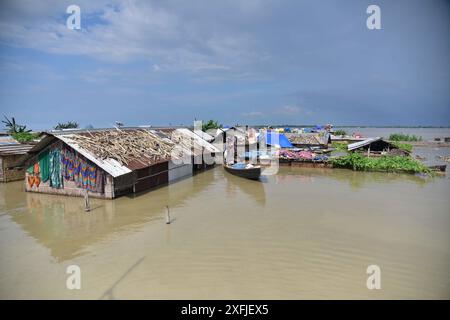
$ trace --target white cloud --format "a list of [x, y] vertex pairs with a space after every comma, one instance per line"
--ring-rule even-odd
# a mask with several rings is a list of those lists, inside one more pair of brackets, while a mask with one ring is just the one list
[[[77, 2], [81, 9], [81, 31], [66, 29], [65, 19], [69, 16], [65, 13], [66, 2], [33, 3], [9, 2], [0, 8], [5, 12], [0, 15], [0, 42], [17, 47], [30, 48], [50, 53], [86, 56], [103, 61], [123, 63], [143, 59], [159, 70], [226, 73], [235, 76], [236, 73], [248, 73], [247, 68], [253, 64], [267, 60], [268, 55], [260, 50], [256, 50], [254, 36], [230, 24], [228, 13], [240, 9], [244, 16], [254, 14], [253, 9], [260, 5], [259, 1], [254, 1], [243, 7], [240, 1], [232, 2], [224, 7], [228, 12], [223, 12], [220, 19], [214, 19], [208, 14], [208, 10], [217, 10], [205, 4], [203, 9], [195, 11], [185, 4], [176, 2], [151, 3], [147, 1], [102, 2], [94, 6], [91, 1], [82, 0]], [[244, 10], [250, 6], [253, 10]]]

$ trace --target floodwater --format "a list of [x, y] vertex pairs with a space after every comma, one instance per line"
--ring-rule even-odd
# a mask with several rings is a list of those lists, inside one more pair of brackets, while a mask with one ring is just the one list
[[[264, 177], [260, 183], [228, 175], [220, 166], [166, 187], [133, 197], [122, 197], [114, 201], [92, 200], [93, 212], [83, 212], [83, 199], [23, 192], [22, 182], [0, 184], [0, 298], [125, 299], [380, 299], [450, 298], [450, 178], [446, 177], [425, 178], [411, 175], [355, 172], [347, 170], [314, 169], [282, 167], [277, 175]], [[66, 289], [66, 267], [77, 264], [81, 269], [81, 290]], [[378, 265], [381, 270], [381, 290], [368, 290], [366, 269], [369, 265]], [[165, 205], [170, 207], [172, 223], [165, 225]]]
[[407, 128], [381, 127], [345, 127], [336, 129], [343, 129], [349, 134], [359, 132], [365, 137], [380, 137], [389, 138], [390, 134], [400, 133], [422, 137], [423, 141], [432, 141], [436, 138], [441, 138], [450, 137], [450, 128], [419, 128], [415, 127]]

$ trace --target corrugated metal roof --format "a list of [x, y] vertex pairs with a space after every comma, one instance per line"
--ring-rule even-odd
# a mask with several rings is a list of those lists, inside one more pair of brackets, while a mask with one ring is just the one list
[[14, 144], [18, 144], [18, 140], [17, 142], [11, 135], [3, 135], [1, 136], [0, 137], [0, 145], [7, 145]]
[[194, 143], [195, 143], [202, 147], [209, 152], [213, 153], [220, 152], [220, 150], [216, 147], [205, 140], [190, 130], [185, 128], [179, 128], [174, 130], [192, 139]]
[[17, 144], [0, 145], [0, 156], [13, 155], [23, 155], [27, 153], [33, 146], [34, 145], [30, 145], [15, 143]]
[[370, 144], [376, 141], [378, 141], [382, 139], [381, 137], [374, 137], [372, 138], [368, 138], [362, 141], [357, 142], [350, 144], [348, 144], [348, 151], [354, 150]]
[[194, 130], [194, 133], [200, 137], [204, 140], [208, 142], [212, 142], [210, 141], [214, 140], [214, 137], [207, 133], [201, 130]]

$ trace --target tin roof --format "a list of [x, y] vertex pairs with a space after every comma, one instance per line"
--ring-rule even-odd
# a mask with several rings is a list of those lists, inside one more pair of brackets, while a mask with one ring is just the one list
[[196, 134], [190, 130], [185, 128], [181, 128], [173, 130], [179, 133], [192, 140], [194, 146], [202, 148], [207, 151], [213, 153], [220, 152], [220, 150], [216, 147]]
[[362, 141], [357, 142], [350, 144], [348, 144], [347, 149], [348, 147], [348, 151], [354, 150], [370, 144], [374, 142], [378, 141], [382, 139], [381, 137], [374, 137], [372, 138], [368, 138]]
[[18, 144], [18, 140], [17, 142], [11, 135], [7, 134], [5, 135], [0, 135], [0, 145], [7, 145], [14, 144]]
[[23, 155], [27, 153], [33, 146], [31, 145], [16, 143], [14, 144], [6, 144], [0, 145], [0, 156], [15, 155]]
[[201, 130], [194, 130], [194, 133], [200, 137], [204, 140], [208, 142], [210, 142], [214, 140], [214, 137], [207, 133]]

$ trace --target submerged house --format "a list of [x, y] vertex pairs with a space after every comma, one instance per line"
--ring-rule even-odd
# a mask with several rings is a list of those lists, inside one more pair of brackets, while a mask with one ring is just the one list
[[124, 194], [141, 192], [166, 184], [186, 176], [192, 175], [192, 164], [177, 160], [187, 154], [191, 156], [192, 152], [187, 144], [180, 147], [163, 131], [139, 128], [121, 128], [115, 129], [81, 130], [62, 131], [46, 133], [40, 142], [29, 150], [27, 154], [18, 161], [17, 165], [23, 165], [26, 169], [25, 184], [26, 191], [76, 196], [83, 196], [87, 191], [92, 197], [112, 199]]
[[183, 165], [190, 164], [192, 169], [190, 171], [195, 172], [212, 167], [215, 163], [214, 162], [215, 155], [220, 153], [220, 149], [215, 146], [204, 139], [198, 134], [186, 128], [179, 128], [175, 129], [163, 129], [159, 130], [160, 133], [164, 133], [171, 141], [175, 143], [175, 150], [179, 151], [179, 157], [172, 162], [174, 166], [182, 161]]
[[21, 180], [25, 177], [25, 170], [22, 168], [15, 168], [14, 165], [16, 161], [30, 150], [33, 146], [31, 145], [21, 144], [11, 138], [2, 137], [0, 140], [0, 182], [7, 182]]
[[393, 144], [384, 140], [380, 137], [376, 137], [372, 138], [368, 138], [364, 140], [349, 144], [347, 147], [348, 151], [359, 152], [365, 153], [369, 156], [372, 155], [374, 156], [384, 154], [388, 154], [405, 156], [410, 155], [408, 151], [400, 149]]

